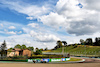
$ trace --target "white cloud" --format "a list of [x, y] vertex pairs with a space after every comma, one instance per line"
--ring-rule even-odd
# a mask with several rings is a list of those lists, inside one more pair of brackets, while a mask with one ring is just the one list
[[8, 34], [16, 34], [16, 32], [12, 31], [7, 32], [9, 31], [5, 32]]
[[54, 42], [58, 40], [60, 40], [60, 38], [53, 34], [44, 32], [45, 31], [40, 30], [36, 29], [38, 30], [32, 30], [28, 28], [23, 28], [23, 31], [30, 35], [33, 39], [34, 38], [35, 41], [40, 42]]
[[40, 17], [40, 21], [44, 23], [46, 25], [50, 26], [55, 27], [55, 28], [63, 25], [67, 23], [64, 22], [66, 22], [66, 18], [61, 15], [60, 15], [56, 13], [51, 12], [49, 15], [47, 15]]
[[28, 26], [34, 27], [32, 28], [38, 27], [38, 24], [36, 23], [29, 23]]
[[56, 36], [52, 34], [48, 34], [39, 32], [36, 32], [32, 30], [31, 29], [30, 34], [33, 38], [35, 38], [36, 41], [43, 42], [53, 42], [59, 40], [61, 39]]
[[16, 27], [14, 26], [11, 26], [7, 28], [11, 29], [16, 29]]
[[78, 0], [73, 0], [75, 1], [71, 0], [60, 0], [57, 2], [56, 9], [57, 13], [60, 14], [70, 17], [76, 17], [82, 14], [81, 13], [80, 11], [82, 11], [80, 9], [82, 8], [78, 8], [80, 7], [75, 5], [79, 4]]
[[[97, 12], [99, 11], [93, 9], [91, 10], [90, 10], [85, 7], [90, 5], [87, 3], [82, 2], [78, 0], [73, 0], [75, 1], [71, 0], [59, 0], [56, 5], [56, 7], [55, 12], [52, 12], [48, 15], [47, 15], [40, 17], [40, 21], [44, 22], [42, 23], [44, 24], [55, 28], [64, 27], [65, 27], [67, 32], [70, 34], [81, 35], [83, 35], [88, 34], [86, 35], [92, 34], [99, 31], [100, 33], [99, 27], [100, 29], [100, 21], [99, 16], [100, 18], [100, 12]], [[80, 2], [83, 6], [83, 8], [81, 8], [78, 6], [77, 6]], [[95, 4], [96, 6], [96, 3]]]
[[33, 19], [35, 18], [33, 17], [26, 17], [26, 19], [34, 20]]
[[30, 34], [32, 37], [39, 35], [37, 34], [39, 33], [37, 33], [32, 30], [31, 29]]
[[54, 35], [50, 34], [46, 34], [48, 35], [41, 35], [37, 36], [36, 35], [37, 41], [44, 42], [56, 42], [57, 40], [61, 40], [59, 38]]

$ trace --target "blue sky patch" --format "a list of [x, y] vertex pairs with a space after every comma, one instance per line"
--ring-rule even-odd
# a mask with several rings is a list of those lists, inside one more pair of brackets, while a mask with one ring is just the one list
[[83, 8], [83, 6], [81, 3], [77, 4], [77, 6], [80, 6], [78, 7]]

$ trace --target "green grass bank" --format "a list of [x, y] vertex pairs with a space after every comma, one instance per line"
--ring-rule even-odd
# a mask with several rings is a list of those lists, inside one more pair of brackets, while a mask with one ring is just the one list
[[58, 53], [62, 53], [62, 48], [64, 51], [64, 53], [70, 53], [71, 55], [80, 56], [99, 56], [100, 58], [100, 46], [91, 46], [85, 45], [87, 46], [82, 45], [78, 45], [76, 46], [68, 46], [59, 48], [55, 50], [43, 51], [45, 52]]

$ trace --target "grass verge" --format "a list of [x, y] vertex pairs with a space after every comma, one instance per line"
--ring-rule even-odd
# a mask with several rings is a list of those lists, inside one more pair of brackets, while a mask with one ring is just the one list
[[69, 58], [71, 59], [67, 61], [81, 61], [82, 59], [73, 58]]

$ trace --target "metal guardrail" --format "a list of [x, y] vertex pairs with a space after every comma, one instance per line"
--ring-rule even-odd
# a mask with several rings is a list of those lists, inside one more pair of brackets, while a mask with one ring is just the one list
[[49, 53], [42, 53], [45, 54], [50, 54], [53, 55], [51, 54], [55, 55], [54, 54], [58, 55], [62, 55], [62, 53], [53, 53], [47, 52]]
[[48, 53], [43, 52], [43, 54], [50, 55], [62, 55], [64, 57], [70, 57], [70, 54], [66, 53], [56, 53], [46, 52]]

